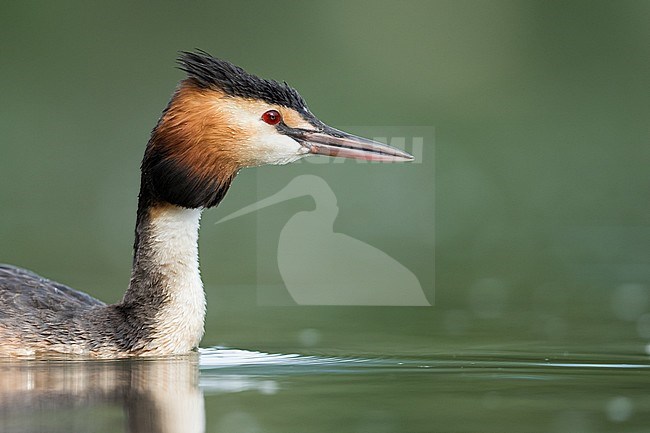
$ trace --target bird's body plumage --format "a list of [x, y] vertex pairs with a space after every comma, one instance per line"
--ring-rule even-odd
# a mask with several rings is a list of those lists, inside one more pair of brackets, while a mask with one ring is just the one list
[[82, 351], [77, 337], [88, 334], [88, 319], [93, 317], [92, 311], [102, 309], [106, 305], [98, 300], [61, 284], [46, 279], [29, 271], [9, 265], [0, 265], [0, 335], [2, 339], [2, 353], [8, 355], [30, 355], [39, 350], [45, 350], [47, 346], [67, 345], [71, 353]]

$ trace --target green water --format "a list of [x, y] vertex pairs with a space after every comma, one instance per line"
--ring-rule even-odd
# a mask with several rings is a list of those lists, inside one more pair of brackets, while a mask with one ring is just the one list
[[41, 360], [5, 362], [0, 364], [3, 409], [0, 427], [7, 432], [89, 431], [98, 432], [130, 431], [135, 432], [319, 432], [342, 431], [361, 432], [500, 431], [561, 432], [646, 431], [650, 418], [650, 398], [645, 391], [650, 384], [650, 364], [645, 356], [559, 353], [551, 355], [520, 351], [475, 350], [457, 354], [425, 353], [406, 357], [388, 356], [334, 356], [267, 353], [224, 348], [202, 349], [200, 356], [158, 360], [117, 361]]
[[[36, 360], [0, 361], [0, 432], [163, 431], [252, 432], [331, 431], [370, 432], [634, 432], [650, 430], [647, 369], [650, 359], [650, 92], [650, 2], [642, 1], [504, 1], [160, 2], [156, 5], [119, 3], [5, 2], [0, 8], [0, 262], [20, 265], [111, 303], [120, 299], [128, 283], [141, 157], [150, 132], [182, 74], [173, 67], [177, 51], [200, 47], [265, 77], [286, 80], [300, 91], [315, 114], [332, 126], [406, 147], [420, 156], [415, 164], [336, 163], [322, 159], [288, 166], [243, 170], [220, 207], [204, 212], [200, 237], [201, 269], [209, 304], [203, 348], [224, 347], [250, 352], [217, 352], [206, 348], [199, 359], [103, 362]], [[405, 269], [417, 278], [429, 306], [301, 305], [293, 295], [328, 285], [341, 298], [359, 289], [364, 276], [383, 276], [376, 293], [387, 296], [405, 289], [388, 278]], [[274, 194], [305, 174], [319, 177], [327, 185], [219, 225], [220, 218]], [[296, 215], [312, 216], [313, 231], [289, 224]], [[329, 233], [357, 248], [322, 247]], [[291, 277], [308, 278], [303, 286], [285, 284]], [[333, 222], [315, 213], [325, 203]], [[283, 266], [296, 257], [308, 264]], [[341, 256], [346, 266], [330, 267]], [[356, 304], [374, 301], [366, 295]]]

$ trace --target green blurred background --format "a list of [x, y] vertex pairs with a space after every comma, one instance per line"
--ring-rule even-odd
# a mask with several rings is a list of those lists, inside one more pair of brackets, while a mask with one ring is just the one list
[[[272, 167], [242, 172], [220, 209], [205, 212], [201, 234], [201, 265], [209, 301], [205, 346], [223, 344], [245, 348], [355, 353], [425, 353], [484, 348], [544, 351], [562, 350], [643, 353], [650, 338], [650, 118], [650, 2], [446, 1], [210, 2], [204, 1], [143, 3], [40, 2], [3, 2], [0, 8], [0, 261], [22, 266], [111, 302], [119, 300], [128, 283], [141, 154], [151, 131], [181, 74], [173, 65], [178, 51], [202, 48], [262, 76], [288, 81], [304, 95], [316, 115], [333, 126], [360, 125], [351, 132], [422, 127], [435, 128], [435, 140], [426, 141], [422, 165], [343, 165], [328, 178], [328, 165], [312, 167], [330, 183], [339, 201], [339, 225], [334, 227], [390, 253], [420, 275], [433, 307], [270, 307], [258, 303], [260, 269], [272, 269], [277, 257], [260, 255], [259, 221], [314, 207], [306, 198], [221, 226], [214, 221], [274, 191], [257, 192], [261, 184], [277, 177], [279, 190], [296, 167]], [[435, 249], [435, 294], [430, 274]]]

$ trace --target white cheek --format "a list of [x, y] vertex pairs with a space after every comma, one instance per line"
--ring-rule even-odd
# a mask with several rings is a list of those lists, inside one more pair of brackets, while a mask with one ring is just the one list
[[290, 163], [299, 159], [307, 154], [308, 150], [290, 137], [279, 134], [274, 129], [267, 134], [261, 134], [255, 147], [260, 159], [260, 163], [265, 164], [274, 164], [278, 165]]
[[246, 154], [253, 165], [259, 165], [270, 164], [277, 165], [286, 164], [297, 160], [307, 155], [310, 151], [301, 145], [293, 139], [278, 132], [275, 126], [264, 123], [261, 119], [261, 113], [273, 107], [257, 106], [250, 110], [235, 105], [227, 106], [233, 120], [241, 130], [247, 131], [251, 134], [246, 141], [240, 144], [245, 150]]
[[251, 131], [256, 131], [250, 137], [247, 144], [250, 152], [257, 165], [262, 165], [266, 164], [279, 165], [287, 164], [295, 161], [307, 155], [310, 151], [293, 139], [278, 132], [275, 126], [266, 124], [256, 115], [249, 115], [246, 119], [247, 123], [246, 127]]

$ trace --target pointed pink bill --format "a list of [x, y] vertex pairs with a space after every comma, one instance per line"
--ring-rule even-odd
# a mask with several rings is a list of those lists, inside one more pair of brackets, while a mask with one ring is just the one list
[[326, 127], [319, 131], [301, 130], [299, 136], [303, 146], [307, 147], [312, 154], [357, 159], [369, 161], [396, 162], [413, 161], [414, 157], [408, 153], [394, 147], [375, 141], [343, 132], [330, 127]]

